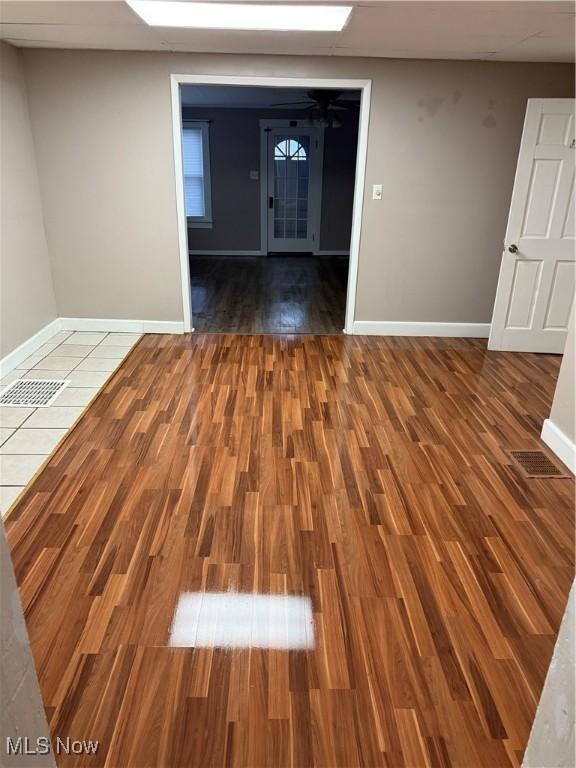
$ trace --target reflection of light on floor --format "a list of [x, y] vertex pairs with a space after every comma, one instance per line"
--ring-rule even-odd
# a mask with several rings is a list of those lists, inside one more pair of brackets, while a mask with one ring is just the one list
[[170, 632], [169, 645], [173, 647], [266, 648], [275, 649], [310, 649], [314, 647], [314, 632], [311, 602], [309, 597], [282, 595], [266, 595], [246, 593], [214, 593], [195, 592], [182, 594], [179, 598]]
[[207, 301], [207, 289], [203, 286], [192, 285], [192, 296], [196, 305], [204, 309]]

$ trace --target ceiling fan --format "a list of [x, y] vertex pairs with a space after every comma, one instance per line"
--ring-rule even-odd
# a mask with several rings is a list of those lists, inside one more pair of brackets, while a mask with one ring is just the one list
[[359, 103], [349, 100], [340, 98], [342, 92], [337, 90], [329, 89], [314, 89], [307, 91], [305, 98], [298, 101], [291, 102], [277, 103], [272, 106], [278, 107], [287, 106], [296, 106], [307, 105], [308, 120], [310, 124], [315, 126], [336, 128], [341, 127], [342, 123], [336, 112], [338, 110], [346, 110], [359, 111]]

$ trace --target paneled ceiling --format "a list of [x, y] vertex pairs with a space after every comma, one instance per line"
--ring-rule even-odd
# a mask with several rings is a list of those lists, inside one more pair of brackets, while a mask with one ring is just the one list
[[121, 0], [1, 0], [0, 5], [0, 37], [16, 46], [129, 50], [353, 56], [397, 58], [574, 62], [574, 37], [575, 11], [573, 2], [529, 0], [445, 0], [365, 0], [348, 3], [354, 6], [348, 25], [339, 33], [254, 32], [158, 28], [149, 27]]

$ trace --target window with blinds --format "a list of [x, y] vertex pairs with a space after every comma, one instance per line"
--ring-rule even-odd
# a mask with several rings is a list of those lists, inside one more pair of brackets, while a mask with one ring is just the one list
[[184, 122], [182, 146], [183, 156], [184, 190], [186, 215], [192, 222], [207, 225], [211, 220], [211, 212], [209, 166], [208, 122]]

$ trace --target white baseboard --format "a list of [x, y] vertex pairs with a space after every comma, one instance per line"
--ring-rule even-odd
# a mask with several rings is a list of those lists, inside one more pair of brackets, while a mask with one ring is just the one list
[[31, 355], [52, 337], [60, 331], [116, 332], [139, 333], [172, 334], [184, 334], [184, 324], [180, 321], [134, 320], [126, 319], [58, 318], [56, 318], [6, 356], [0, 360], [0, 378], [4, 377], [23, 361]]
[[0, 360], [0, 378], [11, 372], [14, 368], [31, 355], [52, 337], [61, 330], [60, 318], [56, 318], [45, 326], [7, 355]]
[[202, 250], [188, 250], [189, 255], [220, 256], [257, 256], [266, 255], [267, 251], [257, 250], [209, 250], [206, 249]]
[[457, 323], [435, 322], [409, 322], [377, 321], [354, 321], [351, 333], [355, 335], [409, 336], [452, 337], [485, 338], [489, 337], [490, 323]]
[[541, 438], [552, 451], [571, 471], [572, 473], [576, 474], [576, 444], [569, 439], [550, 419], [546, 419], [542, 427]]
[[185, 329], [182, 321], [135, 320], [129, 319], [72, 318], [61, 318], [61, 330], [70, 331], [107, 332], [145, 333], [168, 334], [182, 334]]

